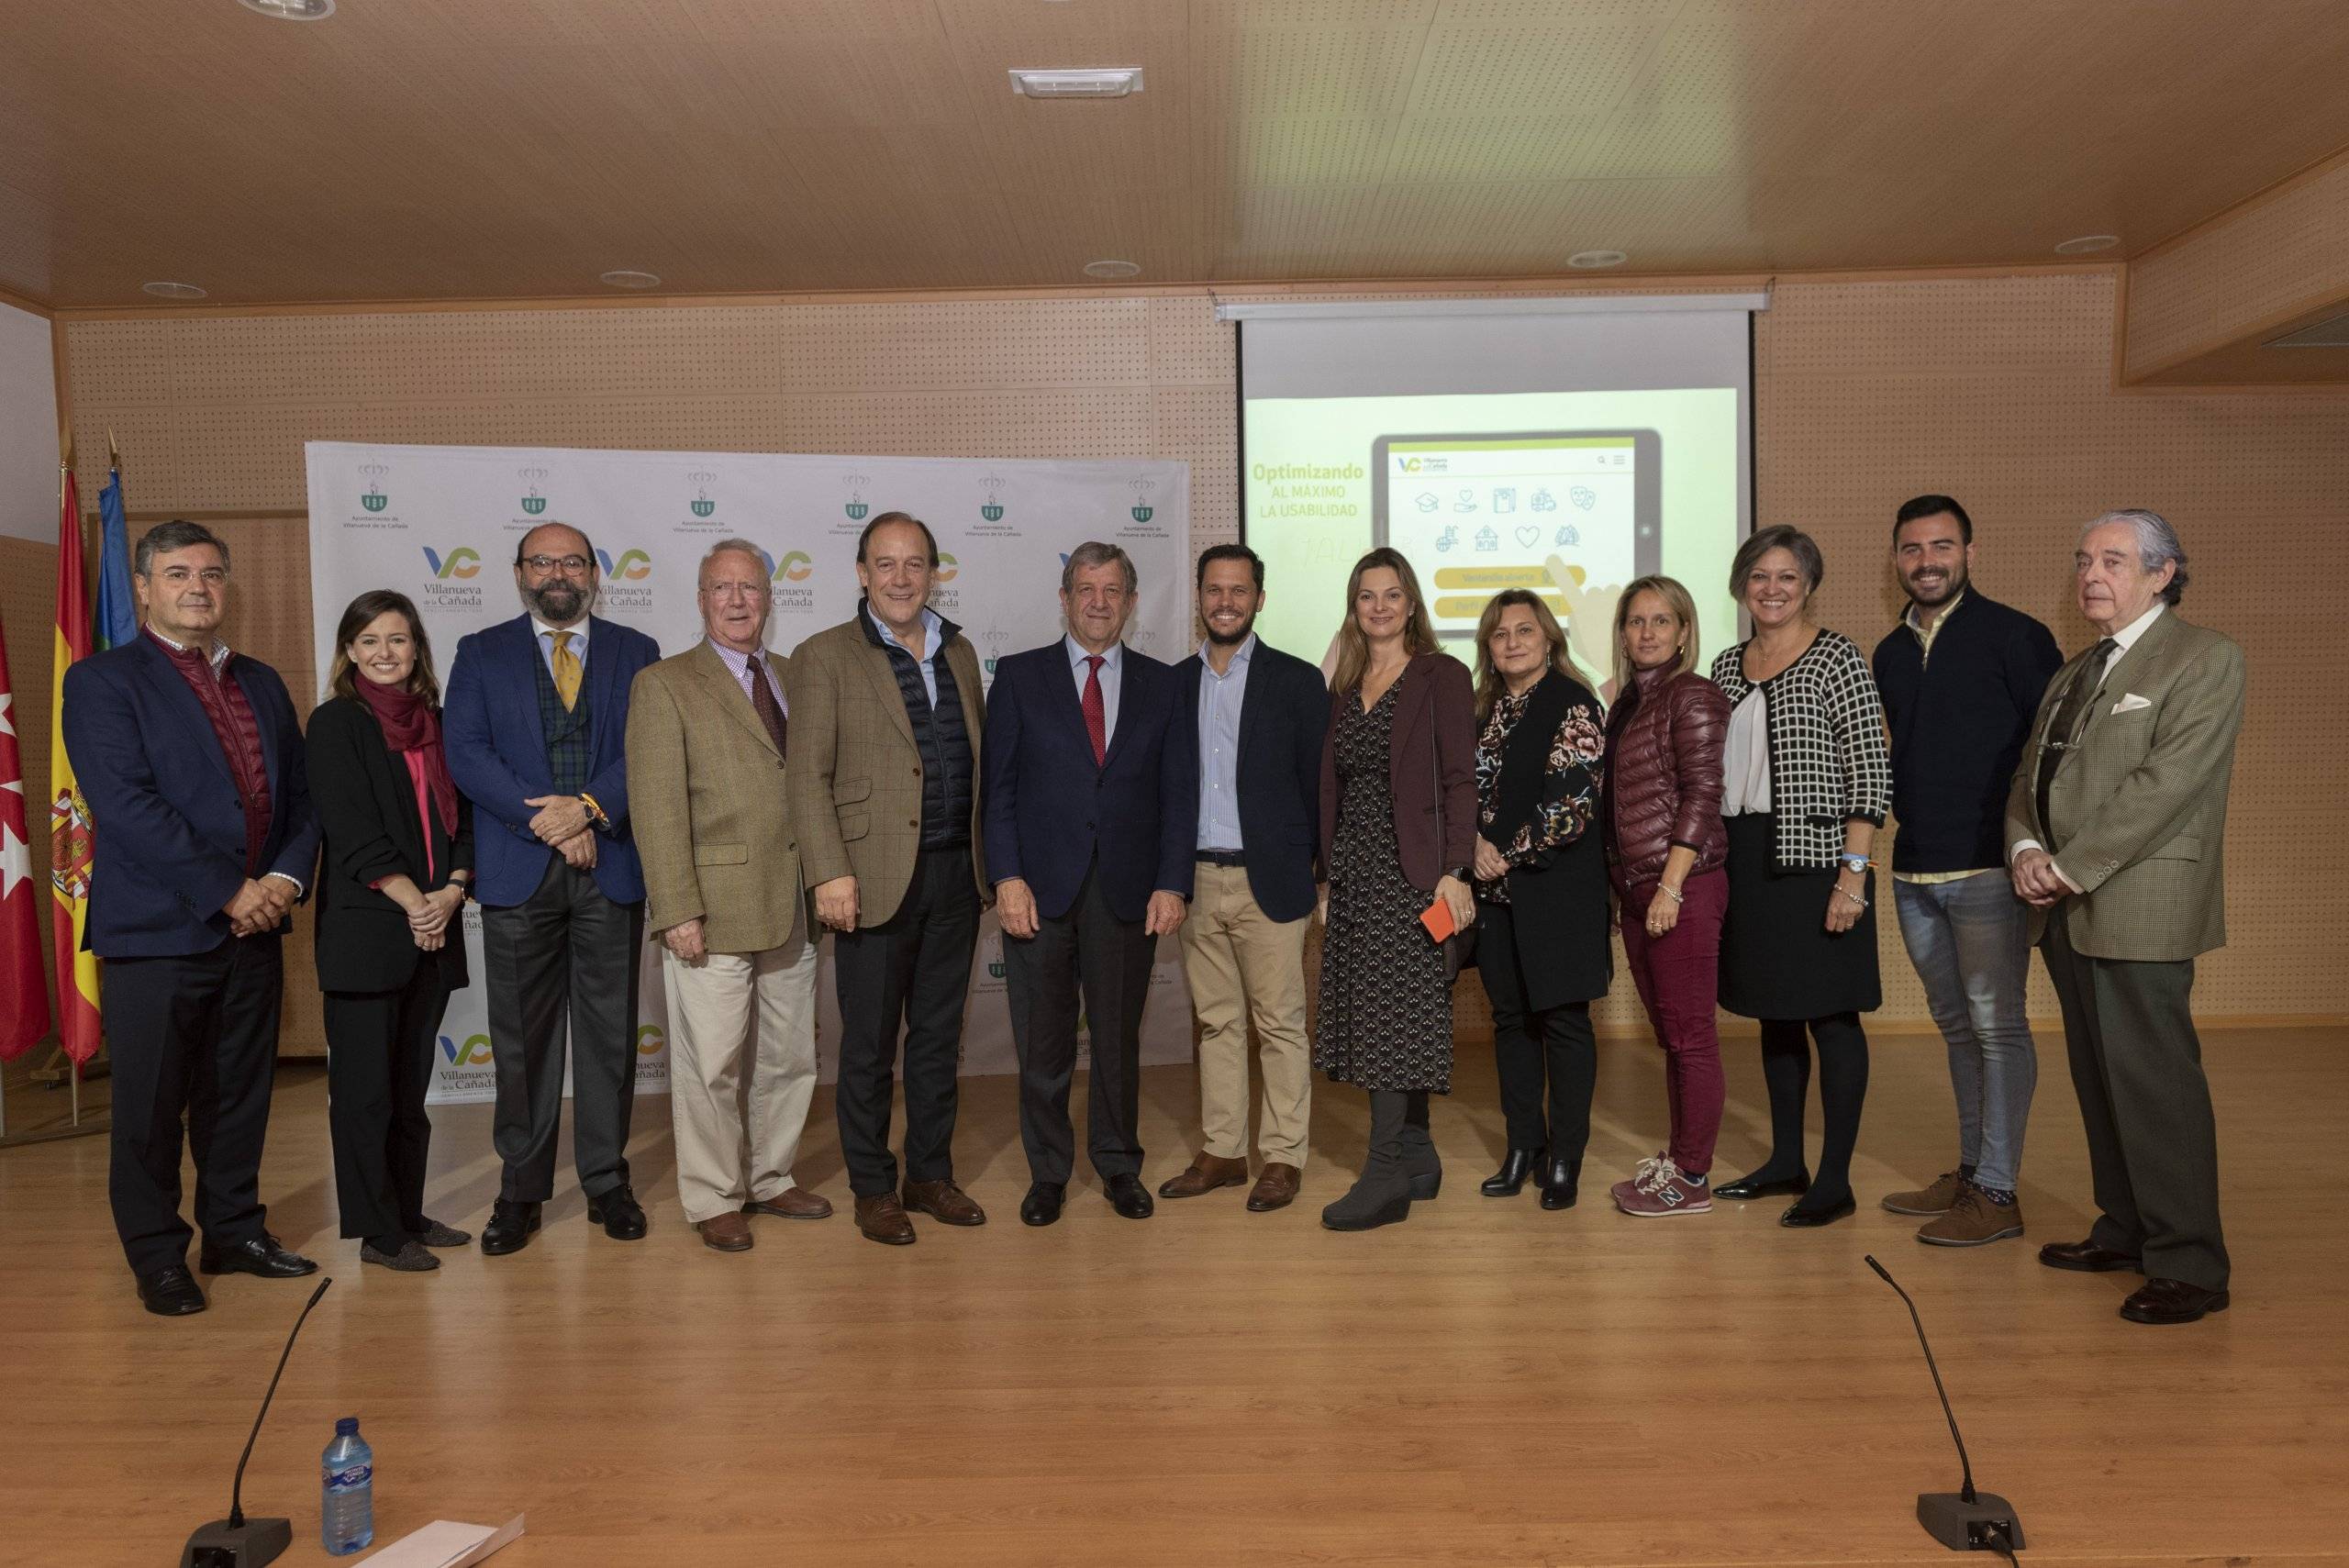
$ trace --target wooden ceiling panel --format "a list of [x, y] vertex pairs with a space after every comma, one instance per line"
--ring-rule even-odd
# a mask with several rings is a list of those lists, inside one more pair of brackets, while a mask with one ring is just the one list
[[[348, 0], [328, 22], [289, 27], [218, 0], [17, 6], [0, 58], [0, 286], [55, 306], [124, 306], [149, 279], [196, 282], [217, 302], [573, 294], [612, 267], [643, 268], [681, 292], [1068, 284], [1086, 259], [1141, 261], [1146, 282], [1551, 270], [1572, 249], [1625, 249], [1634, 271], [2044, 262], [2060, 239], [2109, 231], [2140, 252], [2349, 144], [2349, 5], [2330, 0]], [[1009, 67], [1141, 64], [1147, 89], [1120, 102], [1034, 103], [1010, 93]]]

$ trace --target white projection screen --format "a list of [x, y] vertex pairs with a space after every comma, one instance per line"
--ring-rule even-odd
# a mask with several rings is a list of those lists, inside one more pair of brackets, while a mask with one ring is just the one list
[[1726, 577], [1737, 545], [1752, 530], [1752, 313], [1767, 306], [1763, 294], [1531, 300], [1224, 305], [1220, 313], [1240, 322], [1244, 540], [1264, 559], [1268, 598], [1257, 626], [1268, 642], [1326, 663], [1353, 562], [1371, 547], [1390, 544], [1413, 562], [1444, 646], [1473, 664], [1475, 626], [1486, 600], [1504, 586], [1534, 587], [1564, 622], [1575, 660], [1594, 686], [1611, 695], [1611, 620], [1624, 584], [1653, 572], [1679, 579], [1696, 599], [1705, 660], [1740, 635]]

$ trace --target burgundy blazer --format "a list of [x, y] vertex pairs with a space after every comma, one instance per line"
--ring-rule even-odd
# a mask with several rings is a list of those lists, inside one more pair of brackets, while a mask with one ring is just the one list
[[[1472, 866], [1476, 823], [1475, 697], [1468, 667], [1447, 654], [1415, 655], [1403, 676], [1390, 738], [1390, 784], [1401, 868], [1408, 882], [1431, 895], [1442, 874]], [[1334, 748], [1337, 722], [1344, 703], [1360, 700], [1353, 693], [1332, 692], [1322, 749], [1319, 879], [1327, 880], [1338, 817], [1339, 788]], [[1442, 843], [1438, 843], [1438, 781], [1442, 788]]]

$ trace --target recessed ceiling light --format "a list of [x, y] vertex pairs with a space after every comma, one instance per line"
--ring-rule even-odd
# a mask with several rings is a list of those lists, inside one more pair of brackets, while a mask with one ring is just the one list
[[199, 299], [206, 296], [207, 291], [198, 285], [179, 282], [157, 281], [141, 284], [143, 292], [155, 296], [173, 299]]
[[334, 14], [337, 0], [239, 0], [245, 8], [266, 17], [294, 21], [315, 21], [323, 19]]
[[2094, 253], [2113, 248], [2121, 243], [2118, 236], [2104, 234], [2085, 236], [2065, 240], [2054, 246], [2055, 253], [2065, 255]]
[[1568, 258], [1567, 264], [1573, 268], [1585, 270], [1610, 268], [1622, 264], [1628, 258], [1624, 251], [1609, 250], [1595, 250], [1575, 253]]
[[631, 270], [616, 270], [600, 274], [599, 281], [609, 286], [625, 289], [640, 290], [658, 287], [662, 280], [656, 275], [646, 272]]
[[1136, 276], [1141, 269], [1137, 262], [1121, 260], [1097, 260], [1087, 263], [1082, 269], [1086, 275], [1098, 279], [1122, 279]]
[[1144, 72], [1141, 67], [1085, 69], [1041, 69], [1012, 68], [1008, 72], [1015, 95], [1036, 98], [1119, 98], [1144, 90]]

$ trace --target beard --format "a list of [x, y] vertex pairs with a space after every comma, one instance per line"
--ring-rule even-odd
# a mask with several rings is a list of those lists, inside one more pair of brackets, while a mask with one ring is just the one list
[[585, 606], [586, 592], [577, 584], [566, 580], [556, 580], [525, 590], [525, 596], [542, 619], [551, 622], [566, 623], [577, 618]]
[[1936, 587], [1923, 587], [1915, 577], [1904, 578], [1904, 588], [1914, 604], [1924, 608], [1937, 608], [1948, 603], [1966, 587], [1969, 581], [1968, 574], [1962, 566], [1952, 570]]
[[1243, 620], [1236, 629], [1229, 634], [1219, 632], [1211, 622], [1203, 622], [1208, 641], [1219, 647], [1236, 647], [1244, 641], [1252, 632], [1254, 618], [1252, 615]]

